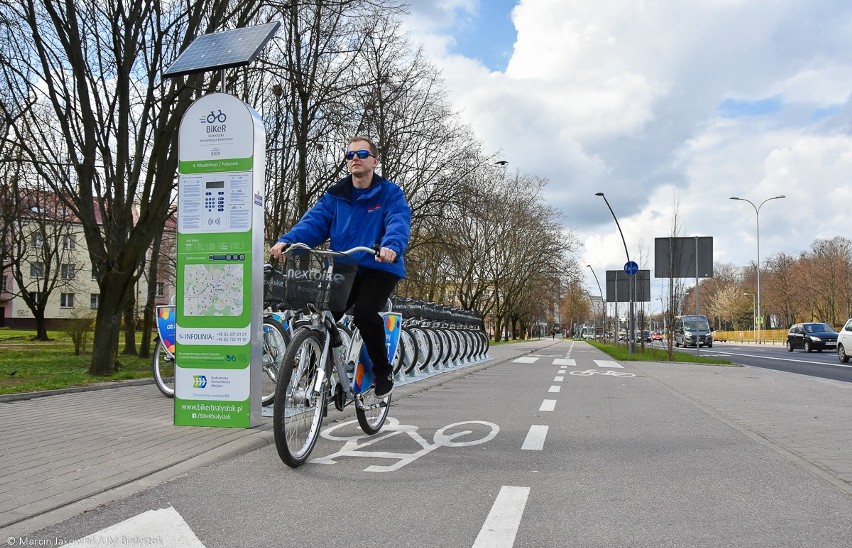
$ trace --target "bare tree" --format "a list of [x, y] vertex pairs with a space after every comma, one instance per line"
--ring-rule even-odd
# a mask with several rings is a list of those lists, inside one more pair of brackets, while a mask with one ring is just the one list
[[[26, 38], [17, 40], [2, 74], [16, 105], [35, 100], [51, 108], [49, 117], [26, 116], [12, 126], [15, 141], [82, 224], [100, 293], [90, 373], [108, 375], [114, 372], [121, 314], [141, 263], [153, 238], [159, 235], [171, 198], [177, 165], [176, 130], [183, 113], [204, 88], [201, 75], [162, 81], [162, 69], [197, 35], [249, 22], [257, 11], [256, 1], [138, 2], [128, 4], [118, 0], [79, 3], [72, 0], [17, 0], [10, 2], [10, 17], [25, 22]], [[51, 157], [42, 162], [41, 151]], [[210, 80], [207, 90], [218, 82]]]
[[51, 295], [64, 289], [62, 307], [73, 307], [74, 281], [83, 266], [76, 261], [75, 252], [79, 226], [76, 220], [54, 193], [36, 176], [27, 176], [26, 171], [20, 169], [17, 174], [7, 179], [8, 192], [4, 192], [4, 201], [0, 208], [6, 232], [5, 239], [5, 270], [9, 271], [15, 281], [16, 291], [9, 292], [10, 297], [20, 296], [33, 315], [36, 325], [36, 339], [44, 341], [48, 340], [45, 314]]

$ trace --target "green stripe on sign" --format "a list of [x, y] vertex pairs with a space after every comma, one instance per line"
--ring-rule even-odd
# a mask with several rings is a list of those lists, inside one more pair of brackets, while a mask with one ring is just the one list
[[251, 170], [253, 166], [253, 157], [246, 158], [209, 160], [180, 161], [179, 172], [182, 174], [207, 173], [224, 172], [247, 171]]

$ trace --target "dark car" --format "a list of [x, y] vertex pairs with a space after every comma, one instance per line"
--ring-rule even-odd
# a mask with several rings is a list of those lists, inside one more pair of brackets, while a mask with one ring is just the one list
[[788, 333], [786, 345], [788, 351], [791, 352], [795, 349], [802, 349], [807, 352], [814, 350], [820, 352], [824, 349], [835, 350], [837, 342], [838, 333], [829, 325], [825, 323], [813, 322], [793, 324]]

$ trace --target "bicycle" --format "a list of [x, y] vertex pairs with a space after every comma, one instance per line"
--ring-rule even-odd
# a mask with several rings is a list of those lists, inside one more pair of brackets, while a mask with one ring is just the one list
[[[267, 406], [273, 403], [278, 374], [291, 334], [289, 328], [289, 312], [272, 312], [264, 313], [263, 320], [262, 361], [263, 379], [261, 395], [261, 405]], [[175, 393], [174, 373], [176, 332], [175, 327], [175, 305], [161, 305], [156, 307], [157, 329], [158, 333], [152, 360], [152, 366], [154, 381], [161, 394], [174, 399]]]
[[[345, 251], [319, 250], [300, 243], [289, 244], [283, 255], [285, 265], [269, 282], [280, 289], [280, 300], [295, 312], [293, 318], [294, 334], [280, 367], [273, 407], [273, 425], [275, 442], [279, 456], [287, 465], [295, 468], [306, 462], [317, 441], [330, 398], [339, 411], [354, 403], [359, 426], [367, 435], [379, 433], [388, 415], [391, 401], [391, 394], [380, 400], [375, 397], [371, 364], [357, 328], [353, 330], [351, 336], [337, 325], [333, 314], [343, 312], [357, 271], [357, 264], [351, 256], [359, 251], [375, 255], [377, 250], [361, 246]], [[385, 317], [389, 359], [395, 359], [401, 325], [399, 314], [389, 313]]]

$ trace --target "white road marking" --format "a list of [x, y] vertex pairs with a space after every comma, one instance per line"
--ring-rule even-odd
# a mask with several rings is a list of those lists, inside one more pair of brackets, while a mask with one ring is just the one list
[[532, 363], [536, 362], [539, 358], [537, 357], [520, 357], [513, 360], [514, 363]]
[[608, 360], [593, 360], [598, 367], [607, 368], [623, 368], [623, 366], [618, 363], [614, 361]]
[[542, 403], [540, 408], [539, 409], [540, 412], [549, 411], [554, 411], [556, 403], [557, 400], [545, 399]]
[[116, 539], [124, 539], [125, 543], [133, 545], [168, 546], [178, 546], [190, 548], [205, 548], [189, 526], [173, 507], [148, 511], [94, 533], [67, 545], [68, 547], [81, 548], [99, 545], [109, 545], [114, 543]]
[[549, 389], [548, 392], [553, 393], [559, 393], [561, 389], [561, 386], [556, 385], [552, 385]]
[[568, 359], [558, 358], [553, 360], [553, 364], [555, 365], [568, 366], [575, 366], [576, 364], [576, 360], [574, 359]]
[[554, 378], [554, 382], [563, 382], [564, 380], [564, 376], [557, 376]]
[[502, 486], [492, 507], [474, 543], [472, 548], [511, 548], [514, 544], [521, 519], [530, 491], [530, 487]]
[[547, 425], [532, 425], [524, 441], [521, 450], [542, 450], [549, 428]]

